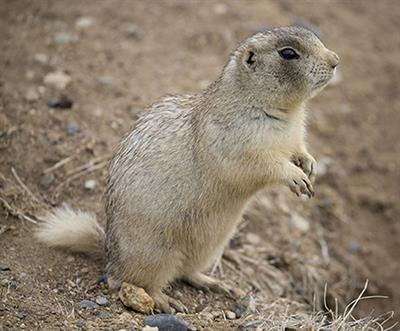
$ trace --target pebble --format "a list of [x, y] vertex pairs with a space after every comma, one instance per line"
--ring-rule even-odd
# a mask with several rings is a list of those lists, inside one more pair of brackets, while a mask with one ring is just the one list
[[249, 296], [244, 297], [238, 301], [234, 304], [233, 310], [237, 318], [241, 318], [246, 312], [253, 313], [256, 311], [255, 301], [253, 296], [249, 295]]
[[65, 96], [62, 96], [58, 99], [48, 101], [47, 105], [48, 105], [49, 108], [65, 109], [69, 109], [72, 108], [73, 104], [73, 101], [69, 99]]
[[96, 281], [97, 285], [103, 284], [107, 284], [108, 281], [107, 276], [108, 275], [102, 275], [98, 277]]
[[55, 71], [49, 73], [44, 77], [43, 81], [45, 85], [61, 90], [65, 89], [67, 86], [71, 81], [71, 77], [64, 72], [62, 71]]
[[294, 227], [300, 231], [304, 233], [308, 232], [310, 225], [308, 220], [296, 213], [293, 213], [290, 217], [288, 221], [290, 227]]
[[94, 24], [94, 18], [85, 16], [81, 16], [83, 17], [78, 18], [75, 23], [75, 27], [79, 29], [84, 29], [88, 28]]
[[101, 311], [100, 313], [99, 311], [98, 317], [102, 319], [109, 319], [113, 317], [113, 315], [111, 313], [107, 312], [105, 312]]
[[348, 246], [348, 250], [353, 254], [356, 254], [359, 250], [359, 245], [356, 241], [352, 240], [349, 244]]
[[39, 99], [39, 94], [36, 90], [36, 89], [31, 87], [31, 88], [28, 89], [25, 95], [25, 99], [30, 102], [35, 101]]
[[230, 311], [225, 311], [225, 315], [227, 319], [232, 320], [236, 319], [236, 314], [234, 312]]
[[98, 296], [95, 301], [96, 301], [97, 304], [101, 306], [109, 305], [108, 304], [109, 302], [107, 298], [100, 296]]
[[149, 314], [153, 311], [155, 305], [153, 299], [146, 293], [144, 289], [135, 286], [124, 282], [121, 287], [119, 293], [119, 297], [123, 304], [127, 307], [129, 307], [140, 313]]
[[78, 39], [76, 35], [73, 35], [65, 31], [60, 31], [54, 34], [54, 41], [58, 44], [68, 44], [74, 42], [76, 42]]
[[64, 128], [64, 129], [68, 136], [73, 136], [80, 132], [80, 130], [78, 126], [77, 126], [73, 123], [67, 123]]
[[77, 320], [75, 324], [78, 328], [84, 328], [85, 326], [85, 321], [81, 319], [79, 320]]
[[9, 266], [2, 264], [0, 264], [0, 270], [1, 272], [6, 271], [10, 271], [11, 270]]
[[82, 300], [80, 303], [80, 308], [84, 309], [93, 310], [98, 308], [98, 305], [95, 303], [89, 300]]
[[239, 324], [239, 329], [242, 330], [250, 330], [255, 329], [259, 326], [263, 324], [263, 320], [252, 320], [254, 321], [249, 321], [241, 324], [240, 326]]
[[155, 315], [150, 315], [144, 319], [144, 324], [153, 327], [157, 327], [159, 331], [178, 331], [197, 330], [193, 326], [173, 315], [165, 314], [159, 314]]
[[248, 242], [256, 245], [261, 243], [261, 237], [254, 233], [247, 233], [246, 235], [246, 239]]
[[97, 185], [97, 181], [92, 179], [90, 180], [86, 180], [84, 186], [85, 189], [89, 190], [93, 190]]
[[142, 331], [159, 331], [159, 328], [157, 327], [146, 326], [142, 328]]
[[135, 24], [131, 23], [127, 23], [122, 26], [122, 29], [125, 35], [130, 38], [136, 39], [140, 39], [141, 35], [142, 37], [143, 31]]
[[39, 63], [43, 64], [47, 64], [49, 60], [48, 56], [46, 54], [42, 53], [38, 53], [34, 55], [34, 60]]
[[50, 187], [50, 185], [54, 182], [55, 178], [56, 177], [52, 174], [44, 174], [40, 179], [40, 185], [44, 188], [46, 189]]

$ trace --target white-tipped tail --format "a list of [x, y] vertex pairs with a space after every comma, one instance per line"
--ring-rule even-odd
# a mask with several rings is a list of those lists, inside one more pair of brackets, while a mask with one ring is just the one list
[[75, 211], [66, 205], [55, 209], [47, 213], [43, 216], [38, 229], [34, 236], [41, 242], [51, 247], [61, 248], [76, 252], [81, 252], [93, 255], [99, 256], [103, 255], [103, 245], [105, 236], [103, 228], [99, 225], [94, 214], [77, 210]]

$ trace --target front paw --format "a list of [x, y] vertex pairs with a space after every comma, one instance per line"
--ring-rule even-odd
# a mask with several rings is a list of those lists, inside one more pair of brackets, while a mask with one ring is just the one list
[[291, 170], [287, 179], [287, 184], [291, 191], [297, 195], [299, 197], [301, 193], [306, 195], [310, 198], [314, 196], [314, 190], [310, 179], [300, 168], [293, 166]]
[[292, 162], [298, 167], [303, 170], [303, 171], [308, 177], [311, 181], [312, 182], [314, 182], [316, 174], [316, 162], [315, 160], [310, 154], [306, 153], [302, 153], [298, 154], [295, 154], [292, 159]]

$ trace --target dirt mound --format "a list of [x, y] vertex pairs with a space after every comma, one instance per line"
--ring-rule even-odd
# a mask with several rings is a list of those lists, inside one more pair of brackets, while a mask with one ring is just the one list
[[[140, 115], [144, 105], [165, 93], [191, 93], [201, 90], [218, 75], [231, 49], [244, 37], [267, 26], [286, 25], [301, 19], [320, 27], [327, 45], [341, 55], [340, 78], [310, 104], [309, 135], [310, 149], [319, 162], [319, 175], [316, 185], [316, 197], [311, 200], [299, 200], [283, 188], [273, 188], [259, 193], [244, 216], [239, 231], [225, 251], [223, 260], [211, 271], [235, 288], [242, 299], [236, 302], [221, 295], [196, 291], [182, 284], [173, 285], [169, 291], [189, 308], [191, 315], [180, 316], [202, 330], [230, 330], [249, 322], [260, 329], [277, 329], [316, 325], [327, 330], [343, 327], [347, 312], [363, 317], [374, 311], [374, 317], [394, 309], [399, 320], [400, 297], [399, 256], [400, 138], [398, 129], [400, 98], [396, 89], [399, 78], [399, 42], [395, 27], [399, 27], [400, 6], [394, 2], [296, 2], [292, 1], [212, 2], [109, 2], [15, 1], [2, 4], [0, 11], [1, 51], [0, 104], [0, 329], [128, 329], [140, 325], [144, 316], [126, 310], [118, 300], [97, 278], [102, 275], [102, 264], [84, 257], [50, 250], [34, 242], [32, 234], [41, 212], [50, 206], [67, 202], [76, 207], [96, 212], [103, 221], [102, 197], [107, 161], [116, 143]], [[364, 295], [387, 295], [389, 299], [372, 299], [359, 302], [355, 310], [344, 307], [362, 292], [367, 278], [370, 283]], [[82, 300], [94, 301], [109, 302], [92, 309], [83, 308]], [[327, 305], [338, 312], [335, 317], [320, 315]], [[360, 322], [376, 328], [372, 318]], [[345, 329], [356, 329], [354, 325], [346, 324]]]

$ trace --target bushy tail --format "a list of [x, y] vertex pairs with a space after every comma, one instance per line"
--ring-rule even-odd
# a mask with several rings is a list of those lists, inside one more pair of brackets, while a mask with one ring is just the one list
[[41, 242], [51, 247], [61, 248], [76, 252], [81, 252], [98, 257], [103, 255], [103, 248], [105, 236], [104, 230], [98, 223], [94, 214], [78, 210], [74, 211], [67, 205], [57, 208], [49, 212], [44, 215], [38, 229], [34, 236]]

